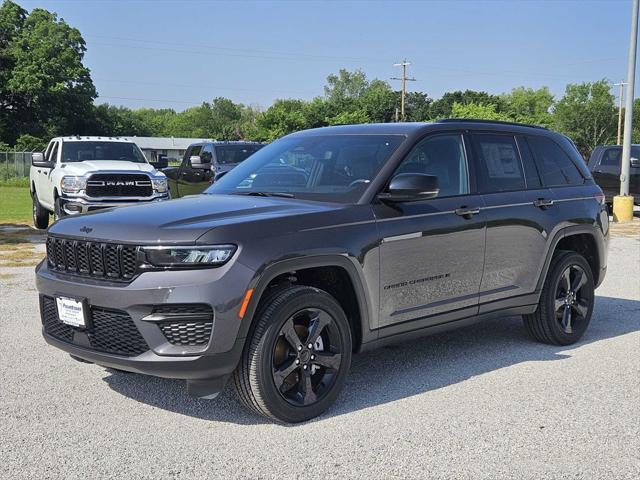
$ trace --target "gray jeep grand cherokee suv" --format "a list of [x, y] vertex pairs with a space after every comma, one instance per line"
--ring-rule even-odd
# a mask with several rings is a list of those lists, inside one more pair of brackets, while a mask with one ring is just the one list
[[300, 422], [318, 415], [330, 406], [343, 387], [353, 352], [498, 316], [522, 315], [527, 331], [538, 341], [565, 346], [580, 339], [589, 324], [594, 304], [594, 290], [605, 276], [608, 238], [608, 218], [604, 198], [570, 139], [545, 129], [514, 124], [459, 120], [430, 123], [339, 126], [291, 134], [265, 147], [198, 196], [63, 219], [48, 229], [47, 257], [36, 269], [44, 339], [78, 359], [117, 369], [185, 380], [192, 395], [214, 398], [231, 378], [241, 399], [253, 411], [284, 422]]

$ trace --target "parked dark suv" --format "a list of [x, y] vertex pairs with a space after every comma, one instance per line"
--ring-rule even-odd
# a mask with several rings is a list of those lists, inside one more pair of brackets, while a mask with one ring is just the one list
[[[605, 195], [607, 203], [612, 203], [614, 196], [619, 195], [620, 187], [621, 161], [622, 146], [597, 146], [593, 151], [590, 157], [588, 164], [590, 170], [596, 183], [601, 187]], [[629, 194], [633, 196], [635, 204], [640, 204], [640, 145], [632, 145], [631, 150], [631, 157], [629, 190]]]
[[117, 369], [186, 380], [190, 393], [213, 398], [231, 378], [242, 400], [253, 411], [287, 423], [310, 419], [329, 407], [342, 389], [354, 352], [495, 317], [522, 314], [527, 331], [538, 341], [559, 345], [578, 342], [588, 326], [594, 306], [594, 290], [605, 278], [609, 222], [603, 196], [571, 141], [546, 129], [505, 123], [455, 120], [429, 124], [407, 123], [329, 127], [291, 134], [258, 151], [200, 195], [146, 206], [135, 206], [60, 220], [48, 230], [47, 257], [36, 269], [45, 341], [82, 360]]
[[213, 183], [238, 165], [265, 145], [253, 142], [203, 142], [190, 145], [186, 151], [181, 166], [162, 169], [167, 177], [172, 198], [178, 198], [187, 195], [200, 194]]

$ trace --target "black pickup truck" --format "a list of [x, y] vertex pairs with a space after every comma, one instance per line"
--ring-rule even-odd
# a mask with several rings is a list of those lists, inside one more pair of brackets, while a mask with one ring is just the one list
[[213, 183], [265, 145], [260, 143], [250, 142], [203, 142], [190, 145], [186, 151], [180, 166], [176, 167], [169, 167], [162, 170], [168, 179], [171, 198], [176, 198], [201, 193]]
[[[588, 164], [590, 170], [596, 183], [601, 187], [605, 195], [607, 203], [613, 202], [613, 197], [619, 194], [620, 188], [621, 158], [622, 146], [616, 145], [609, 145], [607, 146], [597, 146], [593, 151], [590, 157]], [[629, 194], [633, 196], [635, 204], [640, 204], [640, 145], [632, 145], [631, 150], [631, 157], [629, 190]]]

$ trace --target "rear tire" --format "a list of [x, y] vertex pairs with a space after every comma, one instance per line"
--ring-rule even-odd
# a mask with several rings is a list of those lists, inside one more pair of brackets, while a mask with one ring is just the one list
[[34, 191], [32, 195], [32, 213], [34, 226], [38, 229], [47, 229], [49, 222], [49, 211], [43, 208], [38, 199], [36, 191]]
[[302, 422], [320, 415], [333, 403], [342, 389], [350, 366], [352, 346], [350, 326], [344, 312], [336, 300], [326, 292], [309, 286], [292, 286], [275, 294], [262, 305], [257, 314], [257, 323], [247, 342], [240, 362], [233, 376], [236, 392], [243, 403], [253, 411], [274, 420], [290, 423]]
[[569, 345], [575, 343], [582, 337], [588, 326], [591, 318], [595, 299], [593, 274], [587, 261], [582, 255], [568, 251], [561, 251], [554, 254], [547, 276], [545, 280], [536, 312], [523, 316], [525, 326], [529, 334], [537, 341], [555, 345]]

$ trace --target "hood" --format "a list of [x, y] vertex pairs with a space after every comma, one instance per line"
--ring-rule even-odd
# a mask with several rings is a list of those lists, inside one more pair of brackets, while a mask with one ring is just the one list
[[90, 172], [123, 171], [139, 172], [156, 173], [154, 167], [147, 163], [141, 163], [119, 160], [92, 160], [88, 161], [63, 163], [66, 174], [83, 175]]
[[[342, 206], [286, 198], [241, 196], [237, 195], [204, 195], [197, 196], [112, 209], [76, 216], [65, 217], [54, 224], [48, 230], [51, 234], [88, 240], [111, 241], [133, 244], [194, 244], [200, 236], [212, 229], [233, 224], [286, 217], [337, 210]], [[284, 224], [280, 221], [278, 231], [282, 234]]]

